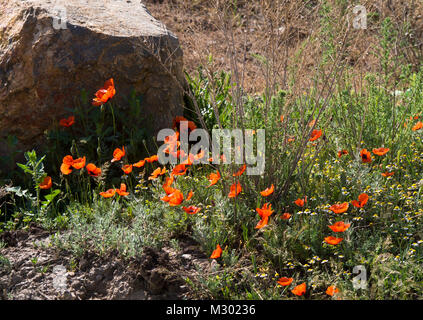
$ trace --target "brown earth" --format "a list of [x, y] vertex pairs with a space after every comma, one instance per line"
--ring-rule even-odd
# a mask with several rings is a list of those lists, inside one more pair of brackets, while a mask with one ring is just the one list
[[[328, 22], [334, 26], [335, 30], [325, 29], [325, 21], [321, 17], [324, 1], [316, 0], [301, 1], [279, 0], [237, 0], [237, 9], [232, 11], [236, 18], [224, 16], [222, 8], [230, 2], [217, 0], [144, 0], [145, 4], [152, 15], [164, 23], [179, 38], [184, 54], [184, 67], [189, 74], [195, 74], [199, 65], [208, 66], [209, 71], [223, 70], [235, 72], [234, 57], [244, 90], [249, 93], [261, 93], [273, 80], [285, 90], [294, 79], [299, 88], [314, 86], [313, 78], [322, 56], [327, 50], [323, 42], [323, 37], [332, 31], [335, 43], [341, 42], [348, 21], [351, 27], [354, 18], [353, 7], [358, 4], [364, 6], [368, 14], [366, 30], [350, 28], [348, 43], [341, 62], [346, 64], [349, 70], [360, 79], [368, 71], [381, 72], [380, 56], [381, 22], [389, 17], [400, 32], [394, 42], [394, 54], [402, 55], [401, 62], [397, 56], [392, 59], [395, 64], [408, 63], [417, 69], [423, 60], [423, 5], [422, 1], [386, 0], [374, 0], [346, 1], [345, 8], [340, 10], [340, 1], [331, 0], [325, 1], [335, 9], [327, 16]], [[262, 55], [268, 59], [270, 68], [268, 70], [254, 55]], [[213, 55], [213, 63], [208, 63], [208, 56]], [[408, 43], [402, 48], [398, 47], [399, 42]], [[411, 25], [409, 30], [401, 29], [407, 24]], [[329, 60], [335, 58], [330, 55]]]
[[197, 273], [197, 268], [210, 268], [211, 264], [209, 260], [192, 240], [186, 239], [181, 242], [182, 252], [176, 252], [173, 248], [165, 247], [159, 250], [146, 247], [140, 257], [127, 260], [121, 259], [117, 252], [112, 252], [107, 256], [101, 257], [93, 253], [87, 252], [80, 258], [74, 259], [69, 253], [57, 250], [49, 244], [51, 234], [43, 229], [33, 226], [27, 231], [20, 230], [11, 232], [5, 232], [0, 235], [0, 240], [6, 243], [6, 247], [0, 250], [0, 299], [27, 300], [67, 300], [106, 299], [129, 300], [182, 299], [189, 299], [190, 295], [188, 287], [184, 280], [187, 276], [191, 277]]

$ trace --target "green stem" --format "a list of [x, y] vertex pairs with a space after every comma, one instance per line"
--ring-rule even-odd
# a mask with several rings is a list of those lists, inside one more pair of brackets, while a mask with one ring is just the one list
[[37, 185], [36, 189], [37, 203], [37, 216], [39, 216], [40, 212], [40, 189]]
[[114, 111], [113, 107], [111, 103], [109, 103], [110, 108], [112, 113], [113, 124], [114, 132], [114, 136], [116, 136], [116, 125], [115, 120]]

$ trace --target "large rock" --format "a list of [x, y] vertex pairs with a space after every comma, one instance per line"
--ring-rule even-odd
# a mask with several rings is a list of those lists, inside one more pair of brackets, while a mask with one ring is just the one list
[[151, 16], [144, 5], [134, 0], [0, 0], [0, 156], [4, 150], [5, 138], [9, 135], [16, 136], [24, 149], [34, 147], [34, 143], [39, 142], [45, 130], [51, 126], [53, 119], [57, 119], [65, 114], [65, 108], [70, 108], [83, 89], [92, 97], [108, 78], [114, 77], [117, 94], [114, 99], [121, 107], [127, 105], [126, 101], [133, 89], [142, 99], [143, 114], [147, 117], [151, 116], [149, 122], [154, 131], [170, 125], [174, 116], [182, 113], [183, 93], [177, 82], [184, 83], [182, 55], [178, 40], [165, 26]]

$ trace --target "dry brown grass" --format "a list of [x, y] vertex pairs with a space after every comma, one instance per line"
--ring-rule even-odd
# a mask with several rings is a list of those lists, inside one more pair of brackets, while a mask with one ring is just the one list
[[[240, 0], [236, 1], [236, 6], [230, 6], [233, 1], [179, 0], [146, 0], [146, 5], [153, 15], [160, 20], [179, 37], [184, 53], [185, 70], [192, 75], [200, 64], [205, 65], [209, 55], [214, 56], [213, 64], [209, 67], [214, 70], [239, 70], [242, 86], [248, 93], [261, 93], [267, 87], [278, 84], [280, 88], [286, 88], [293, 79], [299, 87], [309, 87], [325, 49], [322, 36], [326, 31], [322, 23], [320, 12], [324, 2], [320, 0], [299, 1], [281, 0], [258, 0], [254, 1]], [[380, 23], [387, 17], [391, 17], [394, 27], [401, 31], [406, 22], [410, 24], [410, 33], [401, 32], [396, 40], [397, 46], [393, 54], [404, 54], [403, 63], [411, 63], [416, 69], [423, 59], [423, 4], [416, 0], [376, 0], [344, 1], [346, 5], [340, 5], [342, 1], [326, 0], [334, 9], [327, 17], [334, 27], [334, 43], [340, 42], [343, 36], [340, 28], [344, 27], [346, 19], [352, 24], [353, 16], [352, 7], [357, 4], [364, 5], [369, 13], [368, 26], [366, 30], [352, 30], [342, 63], [346, 64], [353, 74], [360, 76], [369, 71], [380, 71], [379, 56]], [[269, 65], [263, 66], [252, 54], [258, 54], [268, 58]], [[400, 48], [399, 42], [406, 42], [407, 46]]]

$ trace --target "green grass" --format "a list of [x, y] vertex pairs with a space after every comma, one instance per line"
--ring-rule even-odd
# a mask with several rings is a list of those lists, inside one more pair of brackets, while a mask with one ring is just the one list
[[[163, 177], [151, 182], [145, 178], [153, 169], [149, 167], [118, 179], [130, 185], [130, 196], [104, 199], [97, 193], [113, 186], [115, 168], [107, 172], [107, 177], [98, 180], [88, 176], [83, 169], [68, 176], [54, 174], [48, 165], [35, 167], [38, 162], [36, 154], [28, 154], [28, 164], [20, 166], [33, 176], [28, 191], [15, 189], [10, 195], [13, 204], [11, 218], [1, 225], [3, 229], [21, 228], [35, 221], [63, 235], [54, 237], [54, 245], [79, 257], [89, 250], [103, 256], [114, 249], [125, 257], [141, 255], [144, 246], [158, 247], [170, 242], [177, 248], [178, 237], [187, 235], [198, 241], [208, 256], [219, 243], [223, 249], [223, 255], [216, 262], [221, 266], [213, 272], [188, 281], [193, 291], [203, 298], [244, 299], [275, 299], [296, 298], [290, 291], [293, 286], [303, 282], [307, 284], [306, 298], [326, 299], [325, 289], [333, 284], [341, 290], [337, 297], [349, 299], [415, 299], [422, 295], [423, 273], [419, 267], [423, 257], [422, 229], [423, 201], [421, 197], [422, 186], [423, 150], [421, 131], [412, 131], [411, 126], [418, 120], [413, 118], [423, 106], [423, 100], [420, 91], [423, 73], [411, 75], [408, 90], [401, 98], [401, 107], [394, 110], [399, 123], [392, 121], [391, 97], [386, 97], [386, 92], [377, 88], [369, 81], [366, 95], [359, 102], [347, 88], [335, 93], [330, 102], [322, 121], [316, 125], [324, 130], [324, 136], [313, 142], [306, 142], [303, 156], [294, 171], [287, 192], [283, 194], [276, 192], [284, 186], [289, 170], [283, 163], [292, 161], [294, 147], [283, 148], [279, 142], [286, 133], [298, 137], [308, 122], [301, 119], [299, 104], [292, 105], [281, 124], [279, 110], [286, 93], [272, 99], [266, 127], [267, 159], [274, 171], [267, 169], [263, 177], [240, 176], [243, 192], [235, 200], [227, 197], [232, 172], [237, 170], [236, 166], [220, 166], [223, 180], [208, 189], [207, 175], [214, 170], [206, 165], [190, 167], [187, 175], [176, 178], [174, 187], [180, 189], [185, 196], [192, 189], [195, 194], [190, 203], [202, 208], [196, 215], [188, 215], [179, 207], [170, 207], [161, 200]], [[52, 173], [54, 184], [60, 194], [49, 202], [43, 202], [52, 191], [39, 190], [41, 195], [31, 194], [45, 169]], [[352, 202], [361, 192], [369, 195], [370, 201], [361, 209], [350, 206], [346, 214], [334, 214], [328, 208], [336, 202]], [[248, 127], [258, 129], [264, 125], [259, 111], [264, 103], [261, 97], [249, 97], [246, 111], [252, 113]], [[327, 226], [341, 220], [352, 224], [342, 235], [344, 241], [335, 246], [324, 243], [324, 238], [333, 234]], [[254, 228], [259, 219], [255, 209], [270, 201], [275, 211], [266, 227], [259, 230]], [[362, 264], [367, 270], [368, 290], [353, 288], [353, 268]], [[373, 149], [381, 146], [389, 147], [390, 151], [384, 156], [372, 155], [373, 162], [363, 164], [358, 154], [362, 148]], [[295, 278], [290, 288], [283, 288], [275, 282], [282, 276]], [[277, 191], [267, 199], [258, 194], [273, 182]], [[304, 208], [297, 207], [293, 201], [306, 195], [308, 200]], [[347, 149], [349, 154], [339, 158], [336, 152], [343, 148]], [[279, 218], [285, 211], [292, 215], [288, 221]], [[393, 177], [382, 177], [381, 172], [394, 171]], [[364, 119], [356, 112], [367, 108]], [[302, 142], [294, 140], [292, 145], [300, 147]]]

